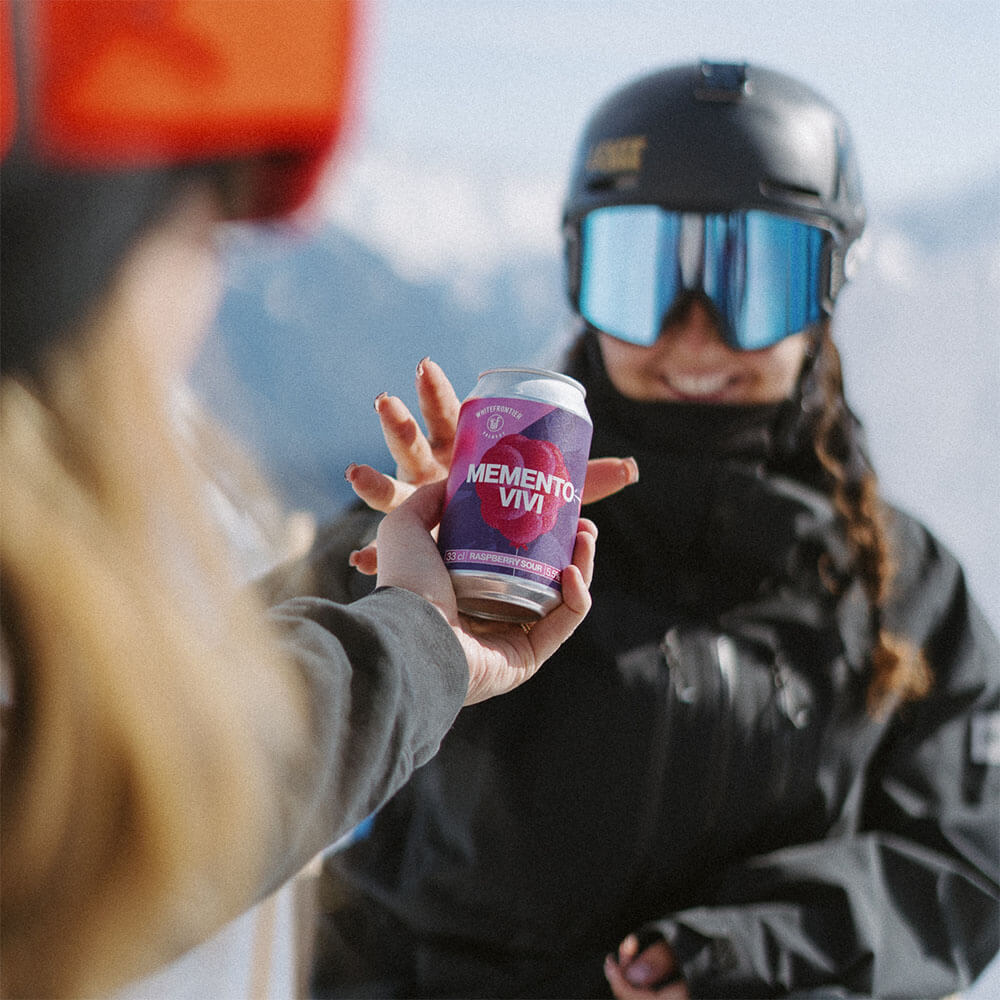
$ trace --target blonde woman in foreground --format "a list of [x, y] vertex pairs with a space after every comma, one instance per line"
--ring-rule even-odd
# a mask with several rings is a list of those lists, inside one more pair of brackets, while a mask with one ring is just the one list
[[219, 288], [215, 234], [220, 220], [283, 218], [304, 203], [340, 129], [348, 91], [355, 4], [81, 2], [0, 5], [3, 22], [2, 247], [2, 653], [4, 701], [2, 759], [2, 991], [5, 996], [92, 996], [108, 992], [179, 955], [279, 886], [314, 855], [369, 814], [433, 754], [462, 706], [507, 691], [529, 678], [587, 613], [595, 531], [583, 520], [564, 584], [565, 604], [528, 634], [515, 626], [472, 627], [457, 614], [449, 580], [429, 531], [438, 516], [440, 490], [423, 490], [383, 524], [378, 592], [348, 608], [317, 597], [289, 601], [267, 612], [239, 583], [223, 538], [206, 507], [204, 483], [175, 429], [173, 394], [214, 315]]

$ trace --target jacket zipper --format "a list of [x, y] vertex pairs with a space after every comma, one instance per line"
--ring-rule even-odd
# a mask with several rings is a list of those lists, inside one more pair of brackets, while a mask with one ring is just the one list
[[710, 836], [716, 828], [728, 786], [732, 762], [733, 730], [733, 709], [738, 667], [736, 651], [730, 636], [718, 634], [712, 644], [711, 649], [719, 680], [717, 737], [711, 759], [717, 767], [712, 784], [712, 793], [708, 799], [709, 806], [706, 812], [705, 829]]

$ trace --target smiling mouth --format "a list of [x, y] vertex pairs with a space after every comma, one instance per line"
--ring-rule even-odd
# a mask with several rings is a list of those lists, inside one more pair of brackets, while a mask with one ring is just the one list
[[691, 375], [673, 374], [666, 377], [665, 381], [668, 387], [676, 394], [690, 400], [711, 399], [724, 393], [734, 379], [726, 373], [717, 373], [702, 375]]

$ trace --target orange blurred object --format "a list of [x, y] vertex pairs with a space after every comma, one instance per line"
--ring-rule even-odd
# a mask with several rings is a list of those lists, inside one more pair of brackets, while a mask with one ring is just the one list
[[17, 106], [12, 38], [10, 29], [10, 9], [8, 0], [0, 0], [0, 157], [4, 156], [12, 143], [17, 123]]
[[267, 215], [290, 211], [306, 198], [342, 131], [350, 101], [360, 13], [364, 6], [355, 0], [52, 0], [32, 6], [32, 40], [37, 57], [35, 139], [39, 153], [52, 163], [90, 168], [131, 168], [177, 162], [267, 158], [269, 174], [254, 214]]

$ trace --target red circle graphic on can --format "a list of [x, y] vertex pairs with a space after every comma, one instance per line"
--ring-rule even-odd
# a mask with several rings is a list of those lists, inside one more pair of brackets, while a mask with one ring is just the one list
[[560, 450], [552, 441], [532, 439], [518, 433], [503, 437], [483, 454], [481, 462], [501, 467], [500, 482], [477, 482], [476, 489], [483, 520], [498, 531], [516, 548], [525, 548], [531, 542], [554, 527], [562, 507], [567, 501], [567, 482], [569, 486], [569, 502], [574, 498], [574, 491]]

